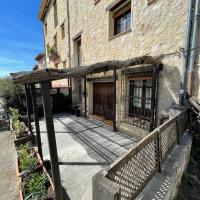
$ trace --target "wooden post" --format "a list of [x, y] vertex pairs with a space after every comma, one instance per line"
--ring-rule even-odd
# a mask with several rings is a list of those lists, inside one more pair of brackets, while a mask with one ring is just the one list
[[28, 84], [26, 84], [25, 87], [25, 95], [26, 99], [27, 113], [28, 123], [28, 127], [32, 134], [31, 118], [31, 107], [30, 109], [31, 101], [30, 90], [28, 86]]
[[39, 120], [38, 116], [37, 101], [36, 97], [35, 84], [31, 84], [31, 92], [32, 102], [33, 110], [35, 125], [37, 139], [38, 149], [38, 153], [40, 154], [42, 161], [43, 159], [43, 155], [42, 151], [41, 138], [40, 131]]
[[160, 131], [157, 131], [156, 134], [156, 157], [157, 169], [160, 174], [161, 172], [161, 146], [160, 141], [161, 143], [160, 138]]
[[116, 95], [117, 97], [116, 90], [116, 82], [117, 80], [116, 67], [113, 72], [114, 81], [113, 92], [113, 130], [116, 131], [117, 131], [116, 122]]
[[157, 66], [154, 67], [154, 68], [152, 80], [152, 89], [151, 104], [151, 113], [150, 126], [150, 130], [148, 131], [152, 132], [154, 129], [154, 120], [156, 120], [155, 117], [155, 111], [156, 95], [156, 85], [157, 79], [156, 81], [157, 77]]
[[41, 82], [42, 95], [43, 101], [43, 106], [46, 124], [47, 132], [49, 147], [50, 156], [51, 162], [51, 166], [53, 179], [55, 195], [55, 199], [58, 200], [63, 200], [63, 195], [61, 182], [60, 175], [59, 167], [57, 150], [55, 133], [53, 119], [52, 112], [51, 97], [49, 92], [50, 90], [50, 85], [48, 81], [44, 81], [46, 82]]
[[85, 103], [84, 101], [85, 105], [85, 119], [87, 116], [87, 84], [86, 75], [84, 78], [84, 99]]

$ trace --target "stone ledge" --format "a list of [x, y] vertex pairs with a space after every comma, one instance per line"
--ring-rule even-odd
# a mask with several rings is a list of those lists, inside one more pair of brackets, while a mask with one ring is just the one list
[[181, 140], [181, 144], [176, 146], [172, 152], [164, 163], [162, 169], [162, 173], [157, 173], [154, 177], [143, 190], [140, 194], [136, 199], [139, 200], [171, 200], [175, 198], [177, 194], [179, 185], [180, 185], [183, 173], [187, 167], [190, 157], [190, 153], [192, 145], [192, 135], [189, 133], [185, 133]]

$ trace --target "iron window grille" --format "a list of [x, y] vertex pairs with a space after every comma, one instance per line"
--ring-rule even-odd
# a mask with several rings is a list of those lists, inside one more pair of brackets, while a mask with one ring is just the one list
[[122, 87], [121, 106], [122, 104], [121, 113], [121, 122], [141, 128], [148, 130], [152, 129], [152, 127], [155, 128], [156, 118], [156, 114], [158, 82], [158, 72], [156, 72], [156, 76], [153, 75], [153, 70], [149, 70], [151, 71], [135, 72], [125, 72], [122, 78]]

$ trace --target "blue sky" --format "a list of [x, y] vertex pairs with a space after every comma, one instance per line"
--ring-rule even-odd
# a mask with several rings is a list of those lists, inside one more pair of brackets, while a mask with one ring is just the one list
[[28, 71], [32, 69], [32, 68], [36, 63], [34, 59], [38, 53], [43, 52], [43, 42], [42, 23], [38, 19], [38, 13], [41, 1], [42, 0], [18, 0], [20, 1], [15, 0], [7, 1], [1, 1], [0, 10], [0, 70], [0, 76], [9, 75], [10, 72], [24, 71]]

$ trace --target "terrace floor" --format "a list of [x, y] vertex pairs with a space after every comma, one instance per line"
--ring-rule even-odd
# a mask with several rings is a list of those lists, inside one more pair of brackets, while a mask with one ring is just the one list
[[[60, 169], [62, 184], [71, 200], [81, 200], [85, 193], [91, 190], [92, 186], [92, 177], [98, 172], [102, 169], [107, 167], [121, 155], [137, 143], [136, 139], [119, 132], [112, 131], [111, 127], [105, 125], [100, 122], [87, 119], [63, 113], [63, 114], [54, 115], [54, 122], [57, 144], [59, 162], [61, 162]], [[44, 159], [49, 159], [49, 152], [46, 129], [44, 119], [40, 119], [40, 123], [42, 146]]]

